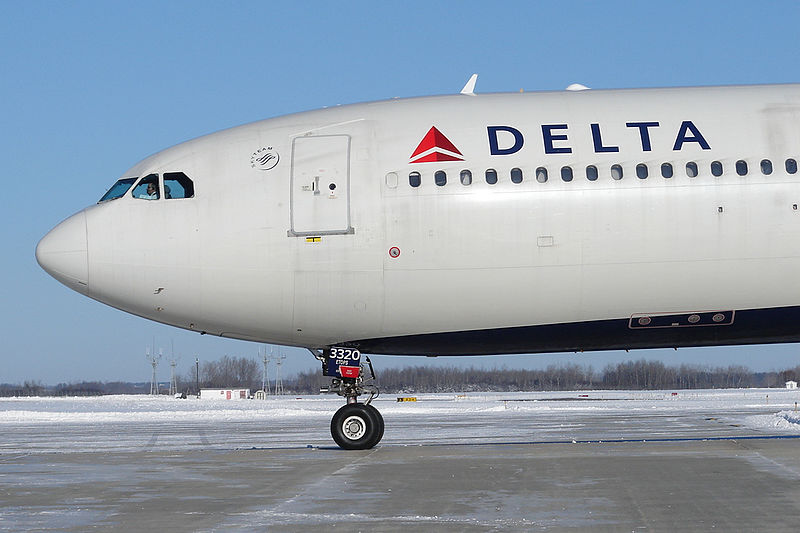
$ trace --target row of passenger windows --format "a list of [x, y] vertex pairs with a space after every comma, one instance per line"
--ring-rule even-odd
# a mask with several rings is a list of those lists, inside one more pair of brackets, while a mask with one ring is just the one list
[[[565, 182], [571, 182], [575, 176], [572, 166], [563, 166], [560, 170], [560, 179]], [[649, 178], [650, 170], [647, 164], [641, 163], [635, 166], [635, 176], [640, 179]], [[749, 172], [749, 166], [746, 160], [739, 160], [733, 165], [738, 176], [746, 176]], [[674, 177], [674, 169], [672, 163], [664, 163], [660, 165], [660, 176], [667, 179]], [[535, 171], [535, 178], [537, 182], [543, 183], [548, 181], [549, 177], [548, 168], [539, 166]], [[610, 175], [613, 180], [623, 180], [624, 173], [622, 165], [615, 164], [610, 167]], [[699, 172], [698, 163], [689, 161], [685, 166], [686, 176], [693, 178], [698, 176]], [[599, 176], [598, 166], [590, 165], [585, 168], [585, 178], [591, 181], [597, 180]], [[785, 159], [784, 166], [787, 174], [796, 174], [799, 166], [794, 158]], [[764, 175], [770, 175], [773, 171], [773, 162], [767, 158], [760, 161], [760, 172]], [[484, 178], [487, 183], [492, 185], [498, 183], [498, 172], [494, 169], [487, 169], [484, 174]], [[713, 161], [710, 165], [710, 171], [713, 176], [718, 177], [724, 173], [723, 163], [719, 161]], [[462, 185], [471, 185], [473, 181], [473, 173], [466, 169], [460, 172], [459, 178]], [[434, 172], [434, 183], [438, 186], [444, 186], [447, 182], [447, 173], [442, 170]], [[421, 172], [414, 171], [409, 174], [409, 183], [411, 187], [419, 187], [422, 182]], [[513, 168], [510, 172], [511, 182], [517, 184], [523, 182], [523, 171], [519, 168]]]

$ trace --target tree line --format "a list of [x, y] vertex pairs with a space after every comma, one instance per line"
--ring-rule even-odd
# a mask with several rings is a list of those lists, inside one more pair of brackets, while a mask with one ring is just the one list
[[[668, 366], [661, 362], [641, 359], [607, 365], [602, 371], [595, 371], [593, 367], [568, 363], [535, 370], [413, 366], [377, 370], [379, 388], [385, 393], [421, 393], [495, 391], [502, 392], [610, 389], [643, 390], [772, 387], [784, 387], [786, 381], [800, 381], [800, 365], [786, 370], [769, 372], [754, 372], [743, 366], [714, 367], [695, 365]], [[232, 357], [227, 355], [218, 360], [202, 362], [198, 372], [194, 365], [176, 380], [179, 391], [194, 394], [198, 380], [200, 388], [247, 388], [253, 391], [261, 389], [263, 367], [257, 360], [245, 357]], [[147, 394], [150, 390], [150, 383], [108, 382], [86, 381], [47, 386], [35, 381], [27, 381], [21, 385], [0, 384], [0, 396], [85, 396], [109, 394]], [[316, 370], [283, 379], [285, 392], [293, 394], [314, 394], [331, 381]], [[161, 388], [164, 394], [168, 389], [162, 382]]]
[[[622, 389], [631, 390], [696, 389], [719, 388], [784, 387], [787, 380], [799, 381], [800, 375], [800, 366], [777, 372], [765, 372], [755, 373], [743, 366], [712, 367], [696, 365], [667, 366], [659, 361], [642, 360], [607, 365], [601, 372], [596, 372], [592, 367], [573, 364], [552, 365], [540, 370], [494, 369], [416, 366], [384, 369], [378, 372], [378, 385], [382, 391], [390, 393], [415, 393], [497, 391], [501, 392], [526, 391]], [[300, 373], [289, 385], [296, 393], [313, 393], [328, 381], [315, 372]]]
[[[247, 388], [253, 391], [261, 389], [262, 385], [263, 366], [254, 359], [245, 357], [234, 357], [226, 355], [215, 361], [204, 361], [199, 368], [199, 376], [197, 376], [197, 368], [193, 365], [183, 376], [178, 378], [178, 390], [194, 392], [198, 383], [200, 388]], [[195, 382], [199, 377], [199, 383]]]

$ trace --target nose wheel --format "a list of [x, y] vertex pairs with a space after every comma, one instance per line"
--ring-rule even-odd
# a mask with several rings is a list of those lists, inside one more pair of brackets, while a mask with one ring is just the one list
[[[378, 410], [369, 403], [380, 394], [374, 383], [375, 379], [374, 370], [369, 358], [365, 358], [371, 375], [365, 379], [359, 351], [353, 348], [331, 347], [318, 352], [312, 352], [322, 363], [323, 374], [333, 378], [330, 387], [321, 388], [321, 392], [333, 392], [345, 397], [347, 403], [334, 414], [331, 423], [331, 434], [334, 441], [342, 448], [348, 450], [370, 449], [379, 443], [384, 433], [384, 420]], [[369, 392], [369, 398], [363, 403], [358, 403], [358, 396]]]
[[331, 424], [331, 434], [335, 442], [342, 448], [348, 450], [369, 449], [375, 446], [382, 438], [384, 431], [384, 421], [378, 410], [372, 405], [357, 403], [343, 405], [334, 415]]

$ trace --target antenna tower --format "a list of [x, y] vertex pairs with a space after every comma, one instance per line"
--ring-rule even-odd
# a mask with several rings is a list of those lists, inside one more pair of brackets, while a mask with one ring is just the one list
[[149, 347], [146, 350], [146, 358], [150, 363], [152, 367], [152, 373], [150, 395], [157, 395], [159, 394], [156, 368], [157, 370], [158, 363], [162, 356], [161, 350], [159, 350], [159, 354], [157, 357], [155, 354], [151, 355]]
[[286, 360], [286, 355], [280, 354], [276, 359], [277, 370], [276, 371], [276, 382], [275, 391], [276, 395], [280, 395], [284, 394], [284, 390], [282, 381], [281, 370], [282, 363], [285, 358]]
[[174, 397], [177, 393], [176, 370], [177, 362], [179, 358], [176, 359], [174, 353], [174, 340], [172, 343], [172, 357], [170, 361], [171, 373], [169, 396]]
[[177, 386], [176, 377], [176, 373], [177, 359], [173, 358], [170, 362], [171, 370], [171, 376], [170, 389], [169, 393], [172, 397], [178, 393]]
[[269, 394], [269, 384], [268, 369], [268, 365], [271, 360], [272, 356], [272, 349], [271, 347], [269, 357], [267, 354], [265, 345], [262, 357], [263, 365], [263, 369], [262, 390], [267, 394]]

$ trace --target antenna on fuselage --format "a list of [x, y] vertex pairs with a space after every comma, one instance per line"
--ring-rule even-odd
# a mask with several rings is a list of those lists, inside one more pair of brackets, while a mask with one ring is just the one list
[[463, 88], [460, 93], [462, 94], [474, 96], [475, 95], [474, 91], [478, 75], [477, 73], [471, 76]]
[[565, 90], [570, 91], [578, 91], [589, 90], [590, 88], [586, 86], [579, 83], [575, 83], [568, 85]]

